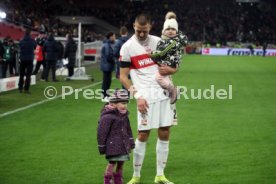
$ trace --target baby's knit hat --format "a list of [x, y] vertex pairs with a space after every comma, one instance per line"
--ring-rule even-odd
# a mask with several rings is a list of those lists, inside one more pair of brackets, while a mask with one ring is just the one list
[[125, 102], [129, 102], [129, 98], [128, 91], [124, 89], [116, 89], [114, 93], [109, 97], [109, 102], [112, 103]]
[[176, 14], [173, 12], [168, 12], [165, 17], [165, 21], [163, 27], [162, 33], [164, 33], [165, 30], [169, 28], [174, 28], [178, 33], [178, 24], [176, 20]]

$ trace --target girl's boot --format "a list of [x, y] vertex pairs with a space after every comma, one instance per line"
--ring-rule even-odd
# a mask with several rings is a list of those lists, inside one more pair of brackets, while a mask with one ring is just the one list
[[104, 178], [104, 184], [112, 184], [112, 175], [106, 175], [105, 173]]
[[114, 184], [123, 184], [123, 178], [121, 173], [113, 173], [114, 180]]

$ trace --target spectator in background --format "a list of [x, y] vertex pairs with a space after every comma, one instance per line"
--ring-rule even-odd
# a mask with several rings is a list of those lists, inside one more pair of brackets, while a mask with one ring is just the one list
[[54, 82], [58, 82], [58, 80], [56, 78], [56, 73], [55, 75], [56, 70], [57, 56], [59, 51], [59, 47], [58, 44], [54, 38], [53, 34], [51, 33], [49, 33], [48, 38], [44, 44], [43, 49], [43, 50], [45, 53], [46, 66], [45, 81], [48, 81], [48, 76], [51, 68], [52, 72], [52, 81]]
[[263, 53], [262, 56], [265, 57], [266, 53], [267, 46], [267, 42], [265, 41], [263, 41], [262, 46]]
[[250, 51], [250, 55], [253, 56], [254, 54], [254, 48], [252, 44], [251, 43], [248, 47], [249, 51]]
[[16, 67], [16, 55], [18, 51], [18, 49], [13, 40], [11, 39], [9, 39], [8, 43], [10, 47], [11, 56], [10, 60], [9, 67], [10, 76], [13, 76], [18, 75]]
[[74, 69], [76, 61], [76, 57], [77, 45], [73, 38], [71, 34], [67, 34], [66, 37], [67, 39], [65, 45], [64, 58], [67, 59], [68, 59], [68, 64], [66, 65], [68, 69], [68, 76], [66, 80], [70, 80], [70, 76], [71, 78], [74, 74]]
[[4, 48], [2, 43], [0, 39], [0, 80], [2, 77], [2, 68], [3, 60]]
[[119, 60], [120, 54], [120, 50], [122, 46], [129, 38], [128, 34], [128, 30], [127, 27], [123, 26], [120, 28], [120, 32], [121, 38], [120, 36], [116, 42], [115, 41], [114, 50], [114, 54], [116, 66], [116, 78], [119, 79], [120, 71]]
[[45, 40], [45, 38], [43, 37], [38, 37], [36, 41], [37, 43], [36, 49], [35, 50], [36, 66], [34, 72], [33, 70], [33, 75], [36, 75], [38, 72], [42, 64], [43, 67], [43, 70], [41, 75], [41, 79], [40, 80], [44, 81], [45, 79], [46, 68], [45, 53], [43, 51], [43, 47]]
[[5, 78], [6, 78], [7, 69], [9, 68], [9, 72], [10, 76], [14, 76], [16, 73], [16, 47], [13, 41], [10, 37], [8, 37], [4, 39], [4, 48], [2, 72], [2, 77]]
[[3, 56], [2, 71], [2, 78], [6, 78], [7, 76], [6, 77], [7, 73], [7, 69], [8, 69], [11, 57], [11, 48], [9, 44], [8, 45], [8, 40], [11, 38], [7, 37], [4, 40], [3, 45], [4, 51]]
[[[20, 52], [20, 70], [19, 87], [19, 92], [22, 93], [24, 87], [24, 92], [26, 93], [30, 93], [29, 90], [31, 79], [31, 75], [33, 67], [34, 54], [34, 50], [36, 46], [36, 45], [35, 41], [31, 38], [29, 29], [26, 29], [25, 35], [19, 44]], [[26, 76], [25, 83], [24, 81], [24, 77]]]
[[108, 102], [108, 96], [107, 91], [110, 87], [111, 86], [112, 72], [113, 71], [115, 67], [115, 63], [113, 55], [113, 51], [112, 44], [115, 42], [116, 38], [114, 32], [108, 32], [106, 35], [106, 40], [103, 41], [103, 46], [101, 50], [101, 59], [100, 68], [103, 73], [103, 77], [102, 88], [103, 97], [102, 102]]
[[60, 42], [62, 41], [57, 41], [58, 48], [57, 61], [57, 67], [58, 69], [63, 67], [63, 61], [62, 61], [64, 54], [64, 45]]

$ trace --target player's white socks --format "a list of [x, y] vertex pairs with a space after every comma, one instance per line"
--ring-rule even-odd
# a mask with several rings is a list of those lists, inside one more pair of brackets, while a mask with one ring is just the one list
[[156, 148], [156, 153], [157, 157], [156, 155], [157, 163], [156, 163], [157, 165], [157, 176], [161, 176], [164, 175], [164, 170], [166, 166], [169, 150], [169, 141], [163, 141], [158, 139], [157, 141]]
[[136, 138], [135, 144], [135, 148], [133, 154], [133, 165], [134, 171], [133, 176], [140, 177], [140, 173], [144, 159], [146, 148], [146, 142], [142, 142], [137, 139]]

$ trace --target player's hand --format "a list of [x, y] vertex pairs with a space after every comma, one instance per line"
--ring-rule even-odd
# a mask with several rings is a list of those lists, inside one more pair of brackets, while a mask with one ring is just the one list
[[134, 95], [137, 91], [133, 85], [132, 84], [128, 90], [131, 95]]
[[160, 74], [164, 76], [173, 74], [178, 70], [176, 69], [166, 65], [162, 64], [162, 65], [158, 67], [159, 71]]
[[146, 114], [147, 113], [147, 109], [149, 108], [147, 101], [143, 98], [138, 98], [137, 100], [137, 104], [139, 112], [143, 114]]

